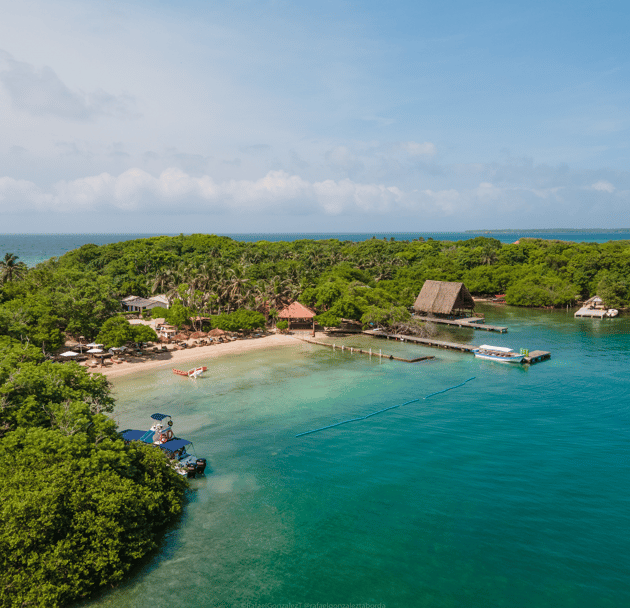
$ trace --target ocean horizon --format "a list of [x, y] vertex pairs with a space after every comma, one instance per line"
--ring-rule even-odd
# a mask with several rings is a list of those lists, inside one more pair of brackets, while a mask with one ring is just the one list
[[[274, 242], [283, 241], [336, 239], [342, 241], [358, 242], [374, 238], [391, 240], [410, 241], [418, 238], [455, 241], [466, 240], [481, 236], [497, 239], [503, 243], [511, 243], [521, 238], [537, 238], [575, 242], [589, 242], [602, 243], [614, 240], [630, 240], [630, 229], [622, 229], [611, 231], [604, 229], [585, 230], [573, 229], [518, 231], [415, 232], [367, 232], [309, 233], [215, 233], [219, 236], [223, 236], [244, 242], [267, 241]], [[53, 257], [57, 257], [86, 244], [102, 245], [131, 240], [161, 236], [177, 236], [181, 233], [33, 233], [0, 234], [0, 258], [6, 253], [12, 253], [29, 266], [33, 266]]]

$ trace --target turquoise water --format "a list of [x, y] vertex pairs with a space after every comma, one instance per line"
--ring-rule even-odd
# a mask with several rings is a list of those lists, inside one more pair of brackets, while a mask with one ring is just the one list
[[[390, 354], [434, 354], [437, 359], [412, 365], [303, 344], [211, 360], [208, 375], [195, 383], [176, 377], [167, 369], [115, 380], [120, 427], [144, 428], [152, 412], [173, 414], [178, 434], [193, 440], [197, 453], [209, 459], [207, 478], [192, 481], [191, 500], [179, 526], [168, 533], [162, 548], [127, 584], [83, 605], [92, 607], [193, 607], [298, 604], [380, 603], [389, 606], [532, 608], [616, 607], [630, 605], [630, 461], [628, 457], [630, 408], [628, 320], [574, 320], [570, 312], [544, 312], [485, 306], [488, 322], [510, 327], [506, 335], [452, 329], [457, 340], [551, 351], [552, 359], [527, 368], [477, 360], [470, 355], [377, 340], [369, 344]], [[297, 438], [295, 434], [418, 398], [474, 377], [466, 386], [357, 422]], [[347, 337], [347, 345], [362, 339]]]
[[[465, 240], [479, 236], [489, 236], [508, 244], [520, 237], [529, 237], [581, 242], [594, 242], [601, 243], [613, 240], [630, 240], [630, 232], [607, 233], [593, 232], [530, 233], [525, 231], [518, 234], [488, 234], [443, 232], [432, 233], [424, 232], [402, 233], [332, 233], [328, 234], [310, 233], [295, 234], [273, 233], [223, 234], [238, 241], [250, 242], [262, 240], [273, 241], [293, 241], [301, 239], [325, 239], [332, 238], [357, 242], [375, 237], [400, 240], [412, 240], [420, 237], [454, 241]], [[0, 234], [0, 257], [9, 252], [16, 255], [29, 266], [33, 266], [54, 256], [60, 256], [85, 244], [101, 245], [159, 235], [155, 234], [143, 234], [122, 233], [118, 234]]]

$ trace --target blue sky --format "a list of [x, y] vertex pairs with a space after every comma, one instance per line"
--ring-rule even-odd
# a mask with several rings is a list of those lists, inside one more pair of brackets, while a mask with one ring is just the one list
[[629, 6], [621, 2], [527, 2], [401, 2], [199, 1], [159, 2], [0, 0], [0, 188], [1, 232], [117, 231], [236, 232], [439, 231], [491, 228], [630, 227], [629, 129], [630, 125]]

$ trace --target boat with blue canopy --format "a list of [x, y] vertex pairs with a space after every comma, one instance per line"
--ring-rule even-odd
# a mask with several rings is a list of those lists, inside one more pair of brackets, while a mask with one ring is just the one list
[[193, 451], [193, 445], [191, 441], [176, 437], [173, 431], [173, 421], [170, 415], [155, 413], [150, 416], [154, 422], [148, 430], [127, 429], [120, 432], [125, 442], [137, 441], [153, 445], [165, 452], [175, 470], [180, 474], [191, 478], [204, 474], [207, 462], [205, 458], [197, 458]]

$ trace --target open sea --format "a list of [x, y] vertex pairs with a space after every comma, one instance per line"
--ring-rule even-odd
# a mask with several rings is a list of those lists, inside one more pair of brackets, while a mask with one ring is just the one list
[[[399, 240], [412, 240], [420, 237], [454, 241], [470, 239], [479, 236], [486, 236], [498, 239], [504, 243], [510, 243], [522, 237], [542, 238], [578, 242], [595, 242], [602, 243], [611, 240], [630, 240], [630, 230], [621, 230], [616, 232], [554, 232], [536, 233], [525, 231], [521, 233], [441, 232], [433, 233], [425, 232], [403, 233], [332, 233], [328, 234], [316, 233], [273, 233], [221, 234], [235, 240], [250, 242], [261, 240], [274, 241], [293, 241], [301, 239], [312, 239], [316, 240], [332, 238], [357, 242], [374, 237]], [[33, 266], [54, 256], [60, 256], [85, 244], [101, 245], [160, 235], [156, 234], [122, 233], [115, 234], [0, 234], [0, 259], [7, 251], [16, 255], [29, 266]], [[176, 236], [174, 233], [165, 236]]]
[[[441, 332], [444, 339], [551, 351], [552, 359], [528, 367], [477, 360], [472, 355], [362, 337], [336, 338], [335, 343], [374, 349], [373, 357], [304, 344], [211, 360], [207, 375], [194, 382], [175, 376], [169, 368], [114, 380], [120, 428], [145, 428], [154, 411], [173, 415], [177, 434], [193, 441], [197, 454], [208, 458], [207, 475], [191, 482], [190, 500], [179, 526], [168, 532], [160, 550], [124, 585], [80, 606], [87, 608], [179, 608], [364, 605], [394, 607], [461, 608], [617, 608], [630, 606], [630, 381], [628, 373], [630, 319], [574, 319], [571, 311], [545, 311], [481, 305], [489, 323], [509, 326], [506, 335], [458, 328]], [[301, 433], [415, 399], [419, 400], [363, 420], [299, 437]], [[435, 355], [434, 360], [411, 364], [379, 359], [378, 350], [404, 356]], [[423, 398], [471, 379], [461, 387]]]

